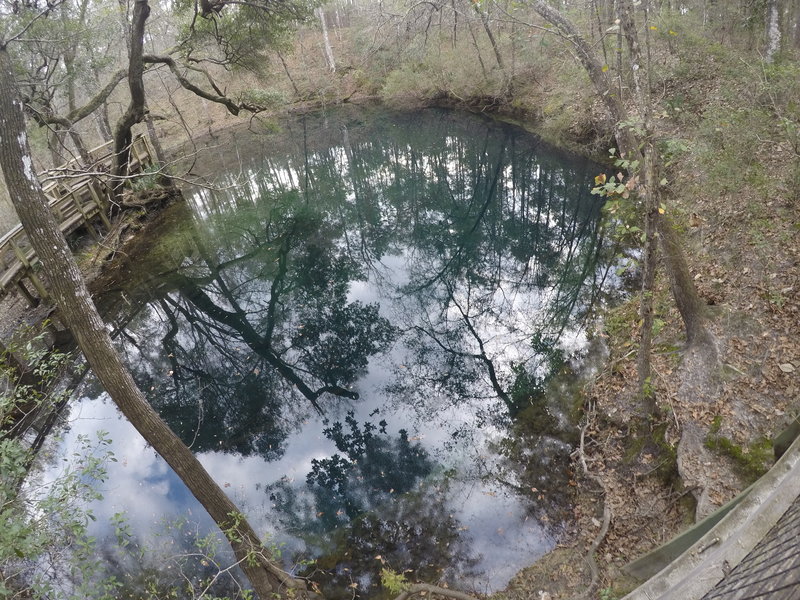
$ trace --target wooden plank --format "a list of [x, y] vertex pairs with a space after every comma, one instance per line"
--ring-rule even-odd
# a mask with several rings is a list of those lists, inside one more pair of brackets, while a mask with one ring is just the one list
[[27, 288], [23, 283], [22, 278], [16, 281], [17, 287], [29, 303], [31, 307], [36, 307], [40, 302]]
[[[135, 158], [136, 162], [138, 163], [138, 167], [141, 168], [143, 163], [140, 152], [139, 145], [140, 136], [137, 136], [133, 141], [131, 145], [131, 152]], [[133, 168], [130, 169], [133, 171]]]
[[[73, 159], [55, 170], [47, 171], [43, 175], [54, 178], [43, 184], [42, 188], [49, 201], [51, 210], [58, 221], [62, 232], [67, 236], [85, 223], [94, 238], [98, 235], [91, 221], [98, 214], [106, 227], [110, 228], [111, 224], [106, 214], [108, 204], [101, 189], [102, 179], [96, 175], [88, 175], [84, 177], [63, 177], [63, 170], [79, 167], [79, 160]], [[30, 301], [31, 295], [21, 281], [27, 277], [41, 295], [46, 298], [47, 291], [30, 268], [37, 260], [35, 253], [21, 225], [17, 225], [0, 237], [0, 295], [6, 293], [11, 285], [19, 284]], [[140, 134], [132, 142], [129, 169], [131, 173], [139, 172], [154, 164], [154, 155], [147, 136]], [[114, 162], [113, 141], [109, 141], [88, 151], [94, 162], [92, 169], [111, 171]]]

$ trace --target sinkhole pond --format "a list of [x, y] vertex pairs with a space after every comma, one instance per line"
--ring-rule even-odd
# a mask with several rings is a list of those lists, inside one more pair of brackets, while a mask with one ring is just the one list
[[[589, 309], [606, 293], [613, 247], [603, 236], [598, 199], [589, 193], [597, 165], [553, 149], [519, 128], [473, 115], [433, 109], [409, 113], [363, 108], [292, 118], [268, 131], [227, 133], [187, 159], [206, 185], [183, 189], [186, 202], [168, 207], [115, 286], [98, 300], [126, 362], [151, 403], [226, 490], [291, 572], [310, 577], [328, 598], [386, 598], [379, 574], [383, 567], [416, 579], [486, 593], [502, 588], [517, 571], [551, 549], [570, 523], [570, 453], [575, 442], [575, 382], [588, 346], [584, 326]], [[148, 573], [163, 583], [215, 572], [208, 534], [215, 528], [185, 487], [124, 420], [90, 376], [72, 406], [59, 447], [63, 455], [83, 436], [106, 431], [114, 452], [91, 525], [112, 573], [142, 585]]]

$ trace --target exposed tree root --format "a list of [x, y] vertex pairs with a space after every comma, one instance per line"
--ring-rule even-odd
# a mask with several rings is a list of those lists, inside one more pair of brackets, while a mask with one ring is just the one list
[[607, 535], [612, 515], [611, 508], [606, 500], [607, 494], [603, 481], [598, 475], [593, 474], [589, 471], [584, 452], [585, 434], [588, 424], [588, 420], [580, 429], [580, 444], [576, 452], [584, 474], [588, 478], [596, 482], [603, 491], [603, 518], [600, 530], [593, 540], [584, 559], [590, 568], [591, 574], [591, 580], [586, 590], [572, 598], [572, 600], [587, 600], [591, 599], [599, 583], [599, 571], [596, 559], [596, 553], [600, 545]]
[[415, 583], [408, 586], [409, 587], [394, 599], [397, 600], [406, 600], [417, 594], [427, 593], [459, 600], [477, 600], [475, 597], [460, 591], [425, 583]]

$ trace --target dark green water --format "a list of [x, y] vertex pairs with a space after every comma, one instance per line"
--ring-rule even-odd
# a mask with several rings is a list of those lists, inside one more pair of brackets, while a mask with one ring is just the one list
[[[287, 568], [311, 574], [328, 597], [381, 596], [377, 574], [382, 565], [420, 579], [484, 591], [502, 588], [512, 575], [551, 548], [569, 524], [569, 454], [574, 438], [570, 374], [587, 350], [582, 318], [598, 297], [607, 269], [596, 198], [588, 193], [595, 165], [554, 151], [523, 131], [479, 117], [436, 110], [408, 113], [339, 111], [286, 123], [271, 135], [241, 132], [196, 156], [194, 168], [215, 186], [186, 190], [187, 204], [170, 208], [148, 251], [134, 259], [120, 289], [101, 299], [128, 364], [154, 406], [225, 487], [256, 526], [280, 549]], [[95, 509], [99, 524], [121, 510], [142, 544], [177, 536], [177, 548], [195, 539], [178, 520], [204, 531], [210, 524], [185, 489], [117, 414], [91, 383], [66, 439], [101, 428], [111, 432], [119, 462], [112, 467], [103, 500]], [[118, 552], [118, 561], [132, 569], [131, 559]]]

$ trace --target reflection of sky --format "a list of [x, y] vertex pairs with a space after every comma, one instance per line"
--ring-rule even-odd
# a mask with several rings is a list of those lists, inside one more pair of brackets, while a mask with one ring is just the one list
[[[401, 428], [407, 429], [412, 440], [422, 444], [443, 469], [456, 468], [460, 477], [450, 490], [448, 511], [460, 522], [461, 537], [471, 541], [479, 576], [470, 582], [479, 589], [496, 589], [506, 583], [515, 572], [552, 547], [554, 540], [538, 522], [528, 516], [525, 503], [496, 484], [481, 479], [491, 472], [494, 458], [486, 447], [486, 442], [502, 436], [504, 432], [483, 422], [478, 431], [476, 415], [487, 413], [486, 399], [473, 400], [454, 406], [450, 398], [430, 396], [424, 405], [408, 405], [385, 395], [383, 388], [393, 376], [394, 364], [401, 360], [404, 351], [400, 345], [387, 356], [373, 359], [367, 372], [356, 384], [362, 400], [354, 403], [347, 401], [327, 413], [331, 420], [342, 419], [348, 410], [353, 410], [357, 421], [374, 423], [381, 419], [388, 421], [387, 433], [393, 438]], [[140, 534], [161, 529], [163, 523], [184, 517], [210, 528], [209, 519], [181, 482], [104, 396], [98, 399], [83, 398], [63, 444], [73, 446], [78, 435], [93, 435], [99, 428], [110, 433], [117, 462], [110, 464], [103, 490], [105, 500], [93, 507], [100, 530], [116, 512], [124, 512], [133, 530]], [[313, 416], [299, 432], [288, 437], [285, 454], [278, 460], [268, 463], [259, 456], [243, 457], [227, 453], [204, 452], [198, 458], [262, 534], [267, 532], [271, 539], [293, 550], [303, 551], [303, 544], [282, 531], [265, 487], [285, 477], [300, 493], [304, 490], [313, 459], [322, 459], [337, 453], [333, 443], [321, 433], [324, 426], [319, 417]], [[374, 302], [381, 297], [374, 286], [357, 282], [350, 290], [349, 301]], [[402, 264], [401, 257], [389, 257], [383, 264], [390, 271]], [[142, 327], [153, 322], [142, 319]], [[380, 305], [387, 311], [391, 302]], [[136, 350], [128, 347], [129, 358]], [[403, 283], [401, 274], [395, 283]], [[499, 404], [494, 410], [504, 412]]]
[[[479, 590], [503, 587], [514, 573], [551, 548], [555, 542], [546, 529], [531, 516], [529, 501], [490, 480], [499, 462], [488, 446], [506, 436], [505, 419], [486, 418], [509, 412], [493, 391], [484, 372], [482, 386], [475, 385], [475, 394], [456, 403], [443, 389], [423, 388], [414, 399], [388, 393], [385, 386], [401, 375], [411, 350], [399, 342], [384, 356], [373, 358], [355, 386], [361, 397], [357, 402], [321, 397], [330, 421], [342, 420], [350, 409], [359, 423], [387, 420], [387, 433], [394, 439], [403, 427], [439, 463], [436, 473], [453, 468], [459, 473], [447, 496], [447, 510], [458, 520], [464, 541], [469, 539], [479, 574], [471, 581]], [[99, 524], [123, 510], [135, 532], [156, 530], [163, 521], [185, 516], [209, 526], [209, 519], [177, 478], [107, 401], [84, 398], [63, 444], [73, 446], [78, 435], [108, 430], [118, 462], [112, 464], [104, 488], [106, 499], [94, 508]], [[244, 457], [223, 452], [202, 452], [199, 459], [257, 529], [294, 550], [303, 550], [303, 543], [280, 528], [280, 517], [264, 488], [284, 479], [296, 491], [304, 491], [313, 460], [331, 457], [338, 449], [321, 433], [326, 424], [304, 405], [311, 417], [290, 433], [280, 458], [269, 463], [258, 455]], [[507, 279], [495, 290], [475, 284], [467, 291], [461, 281], [454, 285], [453, 298], [465, 306], [468, 294], [492, 299], [493, 309], [470, 317], [506, 388], [512, 379], [511, 364], [528, 362], [535, 371], [537, 358], [528, 341], [548, 317], [548, 309], [559, 292], [554, 286], [541, 288]], [[433, 296], [418, 300], [401, 297], [399, 291], [414, 276], [427, 278], [425, 259], [437, 270], [436, 261], [447, 257], [426, 257], [406, 239], [392, 239], [391, 250], [369, 265], [367, 280], [350, 282], [347, 302], [379, 303], [381, 315], [404, 328], [419, 323], [422, 315], [433, 307]], [[300, 160], [270, 163], [268, 180], [256, 169], [242, 169], [238, 178], [242, 193], [224, 199], [206, 190], [198, 190], [190, 201], [200, 230], [225, 229], [226, 223], [220, 214], [242, 210], [243, 197], [254, 205], [262, 193], [297, 189], [305, 179]], [[128, 360], [150, 376], [167, 365], [159, 343], [143, 347], [122, 342]], [[129, 335], [157, 341], [164, 326], [157, 308], [149, 304], [131, 323]], [[369, 173], [382, 223], [390, 222], [398, 209], [388, 202], [377, 182], [389, 185], [397, 174], [384, 165]], [[442, 168], [458, 173], [458, 149], [437, 162], [417, 153], [416, 169], [434, 179]], [[522, 199], [510, 165], [503, 168], [503, 210], [509, 211]], [[421, 223], [450, 223], [453, 236], [464, 236], [454, 228], [466, 226], [442, 209], [420, 207]], [[343, 175], [355, 168], [351, 153], [340, 147], [331, 150], [336, 169]], [[586, 343], [579, 328], [566, 328], [559, 343], [570, 352]], [[252, 296], [241, 303], [246, 310], [256, 309], [258, 299], [269, 295], [269, 285], [250, 281]], [[511, 257], [501, 256], [504, 267], [523, 271], [539, 269], [535, 256], [524, 269]], [[543, 214], [538, 224], [548, 229], [561, 229], [556, 212]], [[556, 250], [566, 264], [580, 241], [571, 240]], [[175, 339], [186, 349], [199, 342], [190, 333], [179, 332]], [[452, 304], [432, 324], [445, 317], [458, 325], [461, 316]], [[356, 199], [352, 183], [345, 181], [344, 203], [353, 204]], [[528, 165], [534, 182], [545, 175], [540, 164], [534, 161]], [[464, 194], [467, 176], [453, 176], [452, 187]], [[477, 352], [477, 342], [464, 334], [462, 342], [470, 352]], [[549, 173], [555, 186], [564, 186], [563, 172]], [[461, 143], [457, 137], [447, 137], [446, 145], [456, 148]], [[406, 162], [404, 149], [396, 153], [401, 163]], [[210, 292], [214, 300], [224, 304], [224, 299]], [[412, 375], [403, 383], [413, 389]], [[195, 413], [185, 415], [189, 420], [198, 418]], [[307, 159], [315, 164], [313, 153]]]
[[[446, 467], [456, 467], [462, 476], [451, 488], [447, 510], [460, 522], [461, 537], [472, 541], [474, 556], [478, 557], [477, 578], [470, 582], [479, 589], [496, 589], [506, 583], [515, 572], [551, 548], [555, 540], [527, 512], [519, 497], [494, 484], [480, 480], [492, 458], [480, 440], [444, 448], [452, 439], [451, 431], [472, 421], [468, 410], [451, 408], [437, 413], [435, 421], [418, 419], [408, 407], [399, 406], [388, 415], [385, 409], [379, 414], [390, 423], [389, 434], [403, 426]], [[101, 538], [114, 513], [124, 513], [133, 531], [147, 541], [164, 529], [164, 524], [185, 518], [211, 530], [210, 520], [179, 479], [146, 443], [103, 394], [99, 399], [84, 398], [77, 404], [63, 443], [66, 448], [75, 447], [78, 436], [94, 436], [99, 429], [108, 432], [116, 461], [109, 463], [107, 477], [101, 488], [105, 500], [93, 504], [92, 509], [97, 518], [92, 530]], [[270, 463], [257, 456], [242, 457], [234, 454], [206, 452], [199, 455], [200, 461], [248, 517], [257, 531], [293, 550], [302, 550], [302, 544], [276, 527], [280, 517], [273, 510], [263, 486], [287, 478], [297, 490], [303, 490], [312, 459], [328, 457], [337, 452], [331, 441], [321, 435], [322, 424], [318, 420], [307, 424], [303, 431], [290, 437], [285, 454], [277, 461]], [[381, 402], [367, 401], [356, 406], [356, 418], [362, 422], [370, 419], [369, 415]], [[380, 381], [382, 376], [371, 373], [361, 385], [373, 380]], [[490, 436], [494, 431], [489, 427], [480, 437]], [[364, 394], [376, 399], [381, 396]]]

